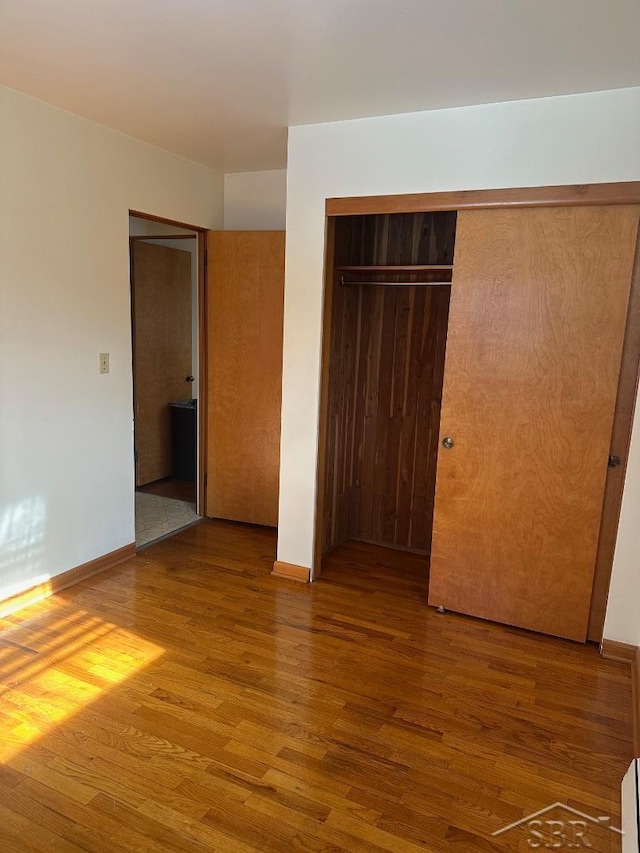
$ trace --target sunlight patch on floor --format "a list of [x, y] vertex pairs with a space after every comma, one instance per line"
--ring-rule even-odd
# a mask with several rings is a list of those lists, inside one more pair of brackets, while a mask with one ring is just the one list
[[14, 627], [9, 627], [0, 633], [0, 761], [7, 762], [63, 722], [161, 656], [165, 649], [125, 629], [81, 610], [68, 611], [57, 621], [51, 621], [51, 612]]

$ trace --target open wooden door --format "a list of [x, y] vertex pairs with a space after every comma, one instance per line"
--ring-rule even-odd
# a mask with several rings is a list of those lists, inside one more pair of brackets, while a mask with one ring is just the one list
[[256, 232], [230, 231], [208, 233], [207, 331], [207, 375], [208, 393], [206, 511], [207, 516], [271, 526], [277, 526], [278, 509], [282, 364], [285, 233], [280, 231]]
[[136, 469], [136, 487], [170, 476], [172, 472], [172, 442], [170, 402], [191, 398], [192, 388], [189, 380], [192, 369], [192, 294], [190, 253], [133, 239], [132, 257], [133, 355]]
[[638, 206], [466, 210], [459, 212], [444, 383], [428, 603], [457, 611], [558, 636], [585, 641], [628, 299], [638, 227]]

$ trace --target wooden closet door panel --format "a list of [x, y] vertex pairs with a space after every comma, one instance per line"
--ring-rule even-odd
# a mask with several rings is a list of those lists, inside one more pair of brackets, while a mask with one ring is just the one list
[[208, 272], [207, 305], [208, 344], [207, 370], [208, 394], [206, 515], [276, 527], [278, 516], [279, 459], [281, 403], [285, 232], [210, 232], [208, 238]]
[[192, 303], [191, 256], [189, 252], [134, 240], [132, 246], [134, 353], [134, 382], [136, 477], [137, 486], [170, 476], [173, 468], [171, 414], [169, 403], [192, 397], [192, 385], [186, 380], [192, 371]]
[[440, 436], [454, 439], [453, 449], [439, 447], [429, 597], [430, 604], [558, 636], [585, 641], [630, 282], [638, 224], [637, 206], [462, 211], [458, 218]]

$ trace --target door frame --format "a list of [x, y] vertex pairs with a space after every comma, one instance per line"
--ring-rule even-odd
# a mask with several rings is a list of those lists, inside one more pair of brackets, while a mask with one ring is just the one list
[[[325, 253], [319, 415], [319, 432], [316, 477], [316, 502], [313, 580], [320, 575], [322, 566], [322, 535], [324, 508], [324, 485], [326, 469], [327, 422], [329, 391], [329, 369], [333, 292], [335, 285], [333, 264], [335, 216], [430, 212], [470, 209], [640, 204], [640, 181], [537, 187], [530, 187], [336, 198], [327, 198], [325, 205]], [[611, 578], [640, 371], [640, 237], [639, 233], [632, 277], [611, 440], [610, 453], [620, 457], [621, 465], [609, 471], [606, 482], [593, 584], [587, 639], [601, 643]]]
[[[207, 239], [208, 229], [171, 219], [130, 209], [128, 214], [137, 218], [168, 225], [196, 232], [197, 248], [197, 300], [198, 372], [198, 399], [197, 422], [198, 439], [196, 497], [196, 512], [202, 516], [206, 516], [207, 424], [208, 387], [207, 376], [207, 331], [208, 327], [206, 312], [207, 250]], [[133, 301], [131, 292], [132, 369], [133, 373], [134, 326], [133, 321]], [[130, 260], [132, 255], [130, 248]]]

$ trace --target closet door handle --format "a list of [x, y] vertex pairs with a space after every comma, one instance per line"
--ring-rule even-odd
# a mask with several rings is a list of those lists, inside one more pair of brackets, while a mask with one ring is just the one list
[[455, 443], [453, 439], [454, 438], [448, 437], [450, 436], [445, 436], [442, 441], [442, 446], [446, 449], [451, 449], [453, 448]]

